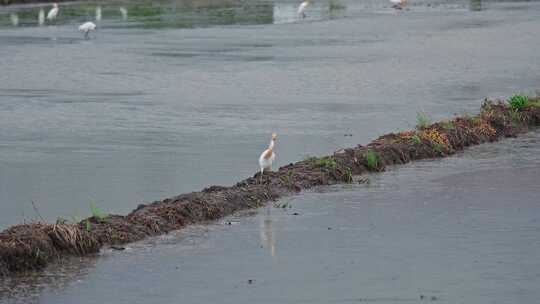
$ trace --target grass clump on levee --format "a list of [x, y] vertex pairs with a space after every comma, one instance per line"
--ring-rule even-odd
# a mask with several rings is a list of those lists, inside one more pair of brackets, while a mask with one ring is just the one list
[[307, 156], [304, 160], [318, 167], [326, 168], [328, 169], [335, 170], [337, 167], [337, 163], [333, 157], [329, 156], [324, 157], [320, 158], [312, 156]]
[[416, 128], [419, 130], [425, 129], [429, 127], [430, 123], [431, 124], [429, 119], [426, 114], [422, 111], [418, 111], [416, 115]]
[[525, 108], [529, 103], [528, 97], [524, 95], [516, 94], [508, 99], [508, 103], [511, 109], [513, 109], [515, 111], [521, 110]]
[[379, 164], [378, 155], [372, 150], [368, 150], [366, 154], [366, 158], [367, 164], [368, 169], [372, 170], [376, 170], [377, 169]]

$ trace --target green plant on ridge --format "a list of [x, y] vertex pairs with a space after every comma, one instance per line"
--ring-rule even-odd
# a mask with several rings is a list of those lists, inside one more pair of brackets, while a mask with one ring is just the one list
[[511, 111], [510, 110], [509, 114], [512, 121], [518, 123], [524, 120], [523, 119], [522, 115], [519, 112]]
[[342, 177], [343, 177], [343, 180], [348, 183], [352, 183], [353, 181], [353, 176], [351, 168], [347, 167]]
[[415, 135], [412, 136], [411, 139], [413, 142], [413, 143], [419, 145], [417, 144], [421, 144], [422, 141], [421, 140], [419, 136], [415, 134]]
[[107, 217], [107, 215], [102, 212], [96, 205], [96, 203], [93, 199], [90, 203], [90, 209], [93, 217], [94, 217], [99, 220], [105, 220]]
[[429, 119], [425, 113], [426, 112], [420, 111], [419, 110], [416, 114], [416, 128], [420, 130], [428, 128], [430, 124], [431, 124]]
[[439, 143], [432, 142], [433, 144], [433, 150], [439, 154], [443, 154], [443, 152], [442, 145], [438, 144]]
[[316, 165], [320, 167], [324, 167], [325, 168], [334, 170], [337, 166], [337, 164], [334, 158], [332, 157], [322, 157], [316, 161]]
[[508, 103], [511, 109], [515, 110], [515, 111], [524, 109], [528, 104], [529, 102], [528, 97], [524, 95], [516, 94], [508, 99]]
[[315, 156], [306, 155], [303, 160], [310, 163], [315, 164], [315, 162], [319, 159]]
[[377, 169], [377, 168], [379, 164], [377, 153], [372, 150], [368, 150], [366, 154], [366, 158], [367, 164], [368, 169], [373, 170]]
[[454, 129], [455, 127], [453, 122], [451, 121], [444, 121], [439, 124], [443, 127], [441, 128], [448, 129]]
[[288, 174], [280, 177], [281, 182], [290, 189], [293, 189], [294, 187], [294, 171], [290, 170], [289, 172], [288, 170]]

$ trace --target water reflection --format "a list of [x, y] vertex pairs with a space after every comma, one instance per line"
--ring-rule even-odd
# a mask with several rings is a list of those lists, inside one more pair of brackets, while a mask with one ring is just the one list
[[124, 7], [119, 7], [119, 10], [123, 21], [126, 21], [128, 17], [128, 10]]
[[481, 0], [470, 0], [469, 9], [472, 11], [481, 11], [482, 9], [482, 4]]
[[38, 300], [44, 290], [59, 291], [64, 289], [71, 284], [82, 281], [86, 276], [94, 267], [98, 259], [96, 256], [90, 256], [86, 257], [77, 257], [67, 258], [52, 264], [43, 271], [23, 273], [13, 276], [0, 278], [0, 299], [10, 298], [16, 303], [31, 303]]
[[43, 8], [40, 8], [38, 15], [38, 25], [41, 26], [45, 23], [45, 13]]
[[19, 18], [17, 14], [15, 13], [11, 13], [10, 16], [10, 20], [12, 25], [14, 26], [18, 26], [19, 24]]
[[95, 10], [95, 20], [99, 22], [100, 21], [102, 20], [102, 10], [101, 6], [97, 6]]
[[274, 235], [272, 225], [271, 207], [267, 207], [265, 216], [261, 217], [260, 230], [260, 236], [261, 244], [266, 248], [270, 250], [270, 254], [274, 257], [276, 254], [276, 243], [274, 239]]
[[[94, 19], [98, 22], [103, 21], [105, 27], [171, 28], [185, 28], [204, 27], [222, 25], [245, 24], [249, 25], [258, 24], [289, 23], [298, 21], [297, 9], [298, 5], [297, 1], [273, 0], [246, 1], [240, 0], [183, 0], [149, 1], [131, 1], [127, 3], [113, 3], [77, 2], [69, 5], [59, 4], [60, 15], [54, 20], [57, 25], [78, 23]], [[344, 15], [345, 6], [341, 0], [315, 1], [309, 10], [308, 19], [313, 20], [321, 20], [340, 17]], [[44, 6], [18, 7], [15, 12], [21, 20], [20, 24], [24, 26], [36, 26], [35, 19], [39, 20], [37, 25], [42, 25], [46, 23], [45, 12], [51, 5]], [[9, 13], [0, 10], [0, 26], [14, 25]]]

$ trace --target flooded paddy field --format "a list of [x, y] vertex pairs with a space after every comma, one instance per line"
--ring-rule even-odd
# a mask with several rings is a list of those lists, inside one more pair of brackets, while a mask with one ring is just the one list
[[41, 303], [168, 303], [172, 302], [195, 303], [364, 303], [417, 303], [430, 302], [453, 303], [533, 303], [540, 294], [537, 287], [540, 276], [538, 257], [540, 253], [540, 213], [536, 180], [540, 173], [540, 159], [538, 155], [540, 132], [535, 132], [516, 139], [475, 147], [463, 153], [441, 160], [417, 162], [371, 176], [371, 183], [366, 185], [346, 185], [320, 188], [254, 211], [229, 217], [209, 225], [193, 226], [165, 236], [131, 244], [123, 251], [104, 250], [98, 257], [76, 258], [53, 264], [42, 273], [6, 279], [0, 290], [11, 296], [3, 302], [14, 303], [32, 300]]
[[[506, 97], [517, 92], [532, 94], [539, 86], [540, 2], [414, 1], [407, 10], [396, 12], [380, 1], [316, 1], [305, 20], [296, 19], [296, 1], [166, 1], [122, 3], [64, 3], [56, 22], [39, 26], [39, 5], [1, 7], [0, 15], [0, 228], [37, 218], [32, 200], [47, 221], [90, 216], [89, 203], [92, 199], [105, 212], [125, 214], [138, 204], [217, 184], [229, 185], [257, 171], [257, 157], [273, 130], [280, 135], [276, 148], [277, 166], [366, 142], [384, 133], [414, 127], [416, 111], [423, 110], [436, 120], [476, 111], [483, 97]], [[189, 303], [224, 302], [344, 302], [375, 301], [385, 303], [420, 300], [420, 296], [453, 302], [531, 302], [539, 296], [530, 286], [538, 284], [534, 257], [539, 253], [537, 216], [538, 137], [537, 132], [519, 139], [480, 147], [447, 160], [416, 164], [372, 178], [371, 188], [331, 189], [300, 195], [291, 201], [292, 210], [269, 207], [252, 216], [239, 216], [233, 224], [191, 228], [173, 237], [135, 244], [122, 253], [104, 252], [100, 258], [66, 263], [64, 272], [53, 269], [34, 280], [25, 278], [29, 290], [43, 303], [104, 302], [164, 303], [180, 298]], [[87, 40], [76, 30], [79, 24], [94, 19], [99, 29]], [[0, 299], [8, 303], [27, 297], [9, 292]], [[277, 236], [261, 230], [269, 220]], [[21, 285], [2, 282], [2, 290]], [[369, 215], [378, 229], [369, 228]], [[273, 257], [266, 247], [275, 247]]]

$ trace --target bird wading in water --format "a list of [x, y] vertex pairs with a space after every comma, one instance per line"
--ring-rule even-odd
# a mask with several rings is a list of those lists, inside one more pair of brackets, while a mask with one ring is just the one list
[[262, 184], [263, 175], [264, 171], [271, 171], [272, 169], [272, 165], [275, 158], [275, 154], [273, 151], [274, 146], [277, 138], [277, 134], [273, 132], [271, 139], [271, 141], [267, 149], [263, 151], [259, 158], [260, 172], [261, 173], [260, 180]]
[[84, 35], [85, 39], [89, 39], [89, 32], [92, 31], [96, 30], [97, 26], [92, 22], [87, 22], [79, 26], [78, 30], [84, 33]]
[[56, 19], [58, 15], [59, 9], [58, 5], [57, 3], [53, 3], [53, 8], [49, 10], [48, 14], [47, 15], [47, 19], [48, 21], [52, 21]]
[[306, 16], [305, 12], [308, 6], [310, 5], [311, 1], [312, 0], [304, 0], [300, 5], [297, 12], [298, 16], [302, 18], [302, 19], [306, 18]]
[[407, 0], [390, 0], [390, 1], [392, 4], [392, 8], [401, 10], [407, 4]]

